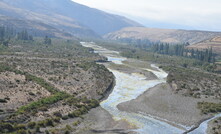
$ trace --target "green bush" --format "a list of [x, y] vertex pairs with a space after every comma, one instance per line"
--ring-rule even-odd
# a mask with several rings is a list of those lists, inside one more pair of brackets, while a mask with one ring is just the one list
[[72, 130], [72, 127], [68, 125], [66, 125], [66, 129], [68, 130]]
[[36, 95], [32, 92], [29, 92], [29, 95], [34, 96]]
[[7, 103], [7, 100], [3, 99], [0, 99], [0, 103]]
[[75, 110], [72, 114], [75, 116], [73, 117], [78, 117], [83, 114], [81, 112], [80, 110]]
[[37, 127], [43, 128], [41, 127], [47, 127], [45, 125], [45, 121], [40, 121], [37, 123]]
[[65, 134], [70, 134], [70, 132], [71, 131], [67, 130], [66, 129]]
[[35, 122], [30, 122], [27, 124], [28, 128], [33, 129], [35, 128], [36, 124]]
[[95, 107], [99, 106], [99, 102], [96, 100], [92, 99], [90, 103], [89, 104], [90, 108], [97, 108]]
[[45, 134], [50, 134], [48, 130], [45, 130]]
[[31, 75], [26, 73], [25, 75], [26, 81], [33, 81], [40, 85], [50, 92], [54, 94], [58, 92], [58, 90], [54, 88], [51, 84], [47, 83], [44, 79]]
[[38, 124], [35, 129], [36, 134], [37, 133], [40, 132], [40, 126]]
[[70, 118], [74, 118], [76, 116], [72, 113], [68, 113], [68, 117]]
[[53, 104], [59, 101], [64, 99], [65, 98], [69, 96], [69, 95], [63, 92], [59, 92], [55, 94], [46, 98], [41, 99], [35, 102], [33, 102], [25, 106], [20, 107], [17, 112], [18, 113], [24, 113], [29, 112], [35, 110], [37, 110], [39, 108]]
[[62, 117], [62, 114], [59, 112], [54, 112], [53, 115], [57, 117]]
[[60, 117], [56, 117], [52, 119], [54, 120], [53, 121], [57, 123], [61, 122], [60, 121]]
[[17, 130], [26, 130], [26, 126], [23, 124], [17, 124], [17, 126], [16, 124], [14, 128]]
[[64, 115], [66, 116], [62, 116], [63, 121], [64, 120], [67, 120], [68, 119], [68, 115]]
[[23, 130], [19, 130], [15, 133], [18, 134], [27, 134], [27, 131], [22, 129]]
[[78, 126], [80, 123], [79, 119], [78, 121], [73, 122], [73, 126]]
[[0, 123], [0, 131], [1, 133], [8, 132], [13, 132], [14, 130], [14, 128], [12, 124], [8, 123]]
[[198, 108], [202, 110], [200, 111], [204, 114], [213, 113], [220, 113], [221, 111], [221, 103], [216, 104], [218, 103], [203, 102], [199, 102], [198, 104]]
[[45, 126], [52, 126], [53, 128], [54, 124], [54, 123], [52, 119], [46, 119], [45, 122]]
[[87, 108], [84, 106], [83, 106], [79, 109], [80, 111], [80, 112], [84, 114], [88, 112]]

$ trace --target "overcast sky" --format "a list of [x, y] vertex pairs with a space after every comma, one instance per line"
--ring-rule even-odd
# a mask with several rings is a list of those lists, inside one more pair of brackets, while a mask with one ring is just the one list
[[112, 13], [119, 14], [134, 20], [148, 27], [170, 28], [187, 29], [211, 30], [214, 31], [221, 31], [221, 0], [72, 0], [74, 1], [88, 6], [106, 11]]

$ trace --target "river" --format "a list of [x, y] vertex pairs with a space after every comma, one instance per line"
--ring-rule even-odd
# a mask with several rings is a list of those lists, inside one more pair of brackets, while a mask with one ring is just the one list
[[[107, 99], [100, 103], [101, 107], [107, 111], [112, 115], [115, 120], [126, 120], [128, 123], [137, 127], [137, 129], [131, 131], [134, 131], [140, 134], [181, 134], [185, 132], [185, 130], [176, 127], [171, 125], [166, 122], [161, 121], [149, 116], [146, 116], [141, 114], [133, 113], [129, 113], [124, 111], [120, 111], [117, 107], [118, 104], [135, 99], [149, 89], [157, 85], [162, 83], [166, 83], [166, 81], [167, 73], [160, 69], [156, 66], [155, 65], [151, 65], [152, 69], [147, 68], [144, 70], [147, 70], [151, 72], [159, 78], [155, 80], [147, 80], [145, 76], [138, 74], [135, 73], [131, 74], [120, 72], [111, 68], [108, 68], [114, 75], [116, 79], [116, 84], [112, 92]], [[123, 65], [123, 61], [127, 61], [127, 58], [120, 56], [119, 52], [106, 49], [96, 45], [95, 44], [91, 42], [92, 43], [81, 42], [82, 45], [86, 47], [90, 47], [94, 49], [96, 54], [97, 53], [98, 53], [103, 56], [107, 57], [109, 62], [110, 61], [114, 63], [114, 64]], [[206, 127], [209, 120], [202, 123], [199, 128], [194, 130], [191, 134], [202, 134], [198, 132], [206, 132]], [[204, 134], [206, 133], [201, 133]]]

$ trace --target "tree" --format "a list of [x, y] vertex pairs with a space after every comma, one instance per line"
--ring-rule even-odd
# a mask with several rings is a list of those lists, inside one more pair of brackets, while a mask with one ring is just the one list
[[23, 31], [17, 33], [17, 39], [20, 40], [31, 40], [32, 42], [33, 38], [32, 36], [28, 34], [27, 30], [23, 30]]
[[45, 36], [44, 40], [44, 44], [49, 45], [53, 44], [52, 43], [51, 39], [47, 36]]

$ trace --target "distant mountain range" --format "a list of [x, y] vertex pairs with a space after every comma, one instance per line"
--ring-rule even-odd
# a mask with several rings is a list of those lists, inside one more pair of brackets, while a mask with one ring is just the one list
[[90, 8], [86, 6], [78, 4], [70, 0], [0, 0], [0, 16], [1, 14], [0, 24], [6, 24], [4, 23], [7, 19], [8, 25], [17, 26], [19, 21], [19, 28], [31, 29], [43, 33], [51, 33], [55, 35], [60, 37], [65, 36], [70, 34], [79, 37], [98, 38], [105, 34], [119, 30], [124, 27], [143, 26], [135, 22], [124, 17], [107, 13], [96, 9]]
[[126, 27], [128, 28], [124, 28], [118, 31], [113, 32], [105, 35], [104, 38], [112, 40], [134, 39], [136, 40], [140, 39], [141, 40], [148, 40], [152, 42], [159, 42], [157, 41], [168, 43], [187, 43], [193, 44], [216, 37], [217, 36], [221, 36], [221, 33], [219, 32], [200, 31], [192, 30], [187, 30], [167, 29], [150, 28], [140, 27]]
[[121, 16], [111, 14], [92, 8], [76, 3], [70, 0], [0, 0], [0, 25], [11, 26], [17, 30], [21, 30], [25, 29], [34, 35], [39, 36], [43, 36], [47, 35], [53, 37], [68, 38], [72, 38], [76, 37], [81, 38], [103, 38], [111, 40], [136, 40], [140, 41], [141, 40], [153, 42], [182, 43], [190, 42], [192, 48], [202, 48], [202, 46], [206, 47], [215, 45], [221, 48], [221, 43], [214, 43], [214, 39], [221, 36], [220, 32], [199, 31], [189, 30], [163, 29], [153, 28], [146, 28], [137, 22], [133, 21]]

